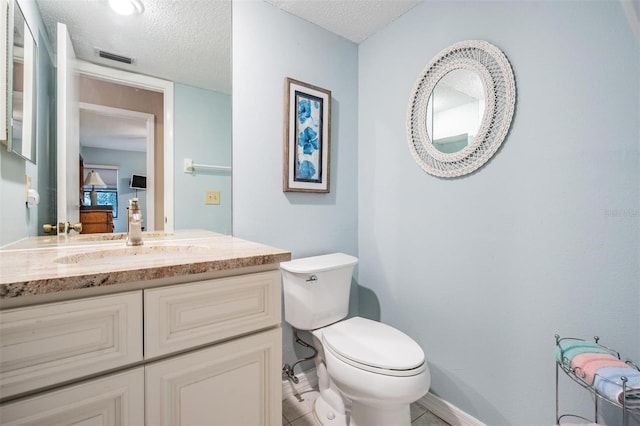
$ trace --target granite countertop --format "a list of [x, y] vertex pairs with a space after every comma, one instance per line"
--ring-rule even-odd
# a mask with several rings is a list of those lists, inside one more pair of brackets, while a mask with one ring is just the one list
[[204, 231], [177, 231], [173, 233], [143, 233], [144, 245], [135, 247], [125, 245], [126, 234], [86, 234], [67, 237], [34, 237], [3, 247], [0, 251], [0, 299], [4, 299], [120, 284], [272, 264], [290, 260], [291, 252], [225, 235]]

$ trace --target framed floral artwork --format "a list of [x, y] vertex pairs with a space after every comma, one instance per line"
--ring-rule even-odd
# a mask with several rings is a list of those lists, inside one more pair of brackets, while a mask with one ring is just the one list
[[329, 181], [330, 173], [330, 136], [331, 92], [328, 90], [286, 77], [285, 84], [284, 145], [283, 180], [283, 192], [313, 192], [328, 193], [330, 189]]

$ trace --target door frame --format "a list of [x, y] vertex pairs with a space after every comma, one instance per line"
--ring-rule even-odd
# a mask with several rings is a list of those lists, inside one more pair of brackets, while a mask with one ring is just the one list
[[104, 116], [107, 116], [116, 120], [119, 118], [131, 118], [145, 122], [146, 132], [146, 165], [147, 187], [144, 192], [146, 209], [146, 215], [144, 219], [146, 226], [149, 231], [155, 231], [155, 215], [148, 212], [155, 212], [155, 183], [154, 179], [155, 175], [155, 146], [154, 129], [155, 115], [141, 112], [118, 108], [98, 104], [83, 102], [79, 102], [79, 109], [98, 113]]
[[164, 144], [163, 148], [164, 154], [164, 225], [163, 232], [174, 232], [174, 226], [174, 110], [174, 83], [170, 81], [117, 69], [110, 68], [79, 60], [77, 60], [77, 73], [96, 79], [162, 93], [163, 97], [164, 131]]

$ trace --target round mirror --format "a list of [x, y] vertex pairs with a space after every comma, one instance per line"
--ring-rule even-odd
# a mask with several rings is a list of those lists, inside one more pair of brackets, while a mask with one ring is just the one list
[[443, 153], [454, 153], [460, 151], [473, 143], [479, 130], [485, 110], [485, 94], [483, 85], [479, 75], [475, 72], [467, 69], [456, 69], [449, 72], [438, 81], [428, 101], [427, 108], [427, 131], [435, 149]]
[[473, 172], [487, 162], [499, 148], [509, 129], [515, 106], [516, 89], [512, 69], [505, 55], [496, 47], [484, 41], [472, 40], [457, 43], [440, 52], [425, 68], [416, 81], [407, 112], [407, 133], [410, 150], [415, 160], [427, 172], [438, 177], [457, 177]]

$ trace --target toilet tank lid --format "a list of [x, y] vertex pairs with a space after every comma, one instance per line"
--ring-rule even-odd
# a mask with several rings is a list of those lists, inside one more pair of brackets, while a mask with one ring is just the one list
[[294, 273], [312, 273], [335, 269], [348, 266], [353, 266], [358, 262], [358, 258], [342, 253], [333, 253], [324, 255], [303, 258], [295, 259], [291, 261], [280, 263], [280, 267], [284, 270]]

